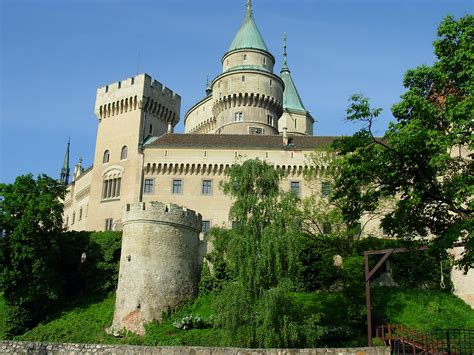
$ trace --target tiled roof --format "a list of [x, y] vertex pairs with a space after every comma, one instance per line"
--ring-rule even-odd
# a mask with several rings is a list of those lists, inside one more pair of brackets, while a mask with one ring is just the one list
[[249, 149], [286, 150], [310, 150], [329, 147], [334, 140], [339, 137], [317, 136], [289, 136], [289, 146], [283, 146], [283, 137], [278, 135], [238, 135], [216, 134], [164, 134], [163, 136], [150, 138], [145, 145], [145, 148], [204, 148], [213, 149], [226, 148]]

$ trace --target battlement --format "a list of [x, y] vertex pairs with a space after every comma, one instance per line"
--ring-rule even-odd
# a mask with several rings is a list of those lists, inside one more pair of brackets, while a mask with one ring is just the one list
[[96, 97], [95, 112], [99, 120], [131, 111], [139, 109], [144, 110], [174, 125], [178, 123], [180, 112], [181, 97], [176, 93], [161, 83], [157, 80], [146, 74], [140, 74], [136, 76], [98, 88]]
[[128, 95], [129, 90], [127, 89], [131, 89], [139, 93], [143, 93], [143, 88], [150, 89], [156, 93], [175, 100], [179, 100], [181, 99], [180, 95], [176, 93], [167, 87], [157, 80], [152, 78], [151, 76], [145, 73], [142, 73], [130, 78], [129, 78], [100, 87], [97, 90], [97, 96], [101, 95], [108, 94], [112, 96], [117, 93], [120, 97], [123, 92], [127, 96], [125, 93], [126, 91]]
[[196, 231], [201, 231], [202, 215], [194, 211], [175, 204], [166, 204], [156, 201], [146, 202], [126, 204], [123, 209], [122, 224], [125, 225], [130, 223], [149, 222], [153, 222], [165, 224], [180, 225], [190, 228]]

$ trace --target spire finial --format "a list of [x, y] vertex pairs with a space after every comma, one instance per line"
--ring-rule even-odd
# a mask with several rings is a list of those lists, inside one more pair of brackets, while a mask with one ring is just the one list
[[70, 172], [69, 161], [70, 141], [70, 138], [69, 136], [66, 151], [63, 164], [60, 175], [60, 180], [63, 184], [67, 185], [69, 181]]
[[246, 15], [248, 16], [252, 16], [252, 1], [250, 0], [246, 0]]
[[206, 87], [205, 92], [207, 97], [208, 96], [212, 93], [212, 89], [209, 81], [209, 75], [207, 75], [206, 80]]
[[286, 67], [287, 63], [287, 39], [286, 32], [284, 32], [283, 37], [283, 43], [284, 43], [283, 47], [284, 51], [283, 52], [284, 60], [284, 64]]

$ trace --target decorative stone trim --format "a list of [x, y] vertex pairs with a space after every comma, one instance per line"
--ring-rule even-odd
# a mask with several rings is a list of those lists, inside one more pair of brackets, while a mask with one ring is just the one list
[[87, 185], [87, 186], [83, 188], [75, 194], [75, 198], [77, 201], [88, 195], [90, 191], [90, 185]]
[[[173, 163], [147, 163], [145, 166], [145, 174], [150, 175], [157, 174], [168, 175], [172, 174], [193, 175], [222, 175], [234, 164], [195, 164]], [[282, 171], [285, 177], [298, 177], [303, 175], [304, 173], [312, 171], [317, 175], [324, 175], [327, 170], [326, 166], [313, 167], [300, 164], [296, 164], [294, 165], [274, 165], [275, 169]]]

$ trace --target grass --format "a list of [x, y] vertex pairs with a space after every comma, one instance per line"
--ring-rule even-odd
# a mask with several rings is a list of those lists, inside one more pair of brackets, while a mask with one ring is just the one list
[[100, 300], [87, 298], [52, 316], [24, 334], [15, 338], [16, 340], [29, 341], [62, 342], [87, 343], [117, 343], [115, 338], [105, 333], [105, 329], [111, 325], [113, 314], [115, 298], [115, 294], [110, 294], [105, 298]]
[[451, 294], [434, 290], [424, 289], [402, 290], [394, 288], [382, 288], [374, 290], [374, 317], [376, 321], [395, 324], [402, 324], [417, 330], [428, 330], [448, 328], [467, 328], [474, 329], [474, 310], [462, 300]]
[[[61, 312], [56, 314], [16, 339], [29, 341], [68, 342], [149, 345], [164, 345], [229, 346], [233, 344], [226, 344], [223, 331], [209, 326], [200, 329], [180, 330], [172, 324], [188, 315], [198, 316], [212, 324], [212, 294], [202, 296], [193, 302], [183, 306], [160, 324], [154, 322], [146, 326], [147, 334], [143, 338], [129, 333], [121, 338], [116, 338], [105, 333], [105, 329], [112, 324], [115, 295], [111, 294], [101, 300], [85, 299], [77, 302]], [[440, 291], [419, 289], [411, 290], [402, 290], [394, 288], [379, 288], [373, 290], [374, 322], [381, 322], [402, 324], [418, 330], [445, 328], [474, 328], [474, 311], [461, 300], [454, 296]], [[329, 293], [292, 293], [295, 302], [307, 312], [324, 314], [323, 320], [334, 327], [348, 326], [347, 309], [349, 302], [342, 294], [337, 292]], [[339, 337], [334, 341], [359, 345], [361, 334], [348, 331], [346, 340]], [[4, 320], [4, 301], [0, 294], [0, 336], [3, 336]], [[331, 342], [330, 346], [337, 346]]]
[[27, 341], [61, 342], [80, 343], [127, 344], [144, 345], [173, 345], [222, 346], [222, 330], [210, 328], [185, 330], [178, 329], [172, 324], [177, 320], [187, 315], [199, 316], [204, 319], [209, 319], [211, 315], [212, 296], [208, 295], [198, 298], [195, 302], [185, 305], [174, 314], [166, 319], [160, 324], [154, 322], [146, 326], [147, 336], [141, 337], [129, 333], [119, 339], [107, 334], [104, 330], [112, 324], [115, 299], [115, 294], [109, 294], [106, 298], [92, 302], [88, 298], [51, 317], [22, 335], [15, 338], [16, 340]]

